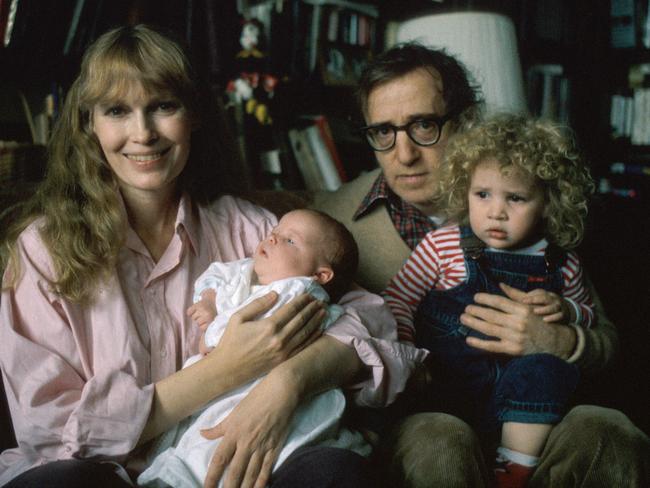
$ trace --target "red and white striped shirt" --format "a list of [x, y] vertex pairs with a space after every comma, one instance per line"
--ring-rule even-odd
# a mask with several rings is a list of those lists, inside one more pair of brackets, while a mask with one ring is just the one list
[[[398, 335], [400, 340], [413, 343], [415, 334], [413, 317], [420, 302], [431, 289], [448, 290], [462, 284], [467, 277], [463, 250], [460, 245], [460, 228], [456, 225], [441, 228], [428, 233], [412, 253], [401, 269], [391, 281], [382, 294], [394, 314], [398, 324]], [[578, 256], [573, 252], [567, 252], [567, 258], [561, 268], [563, 280], [562, 296], [578, 307], [581, 319], [579, 325], [590, 328], [593, 318], [593, 304], [588, 292], [584, 285], [582, 267]], [[538, 244], [525, 250], [517, 251], [525, 254], [543, 256], [547, 245], [545, 240]]]

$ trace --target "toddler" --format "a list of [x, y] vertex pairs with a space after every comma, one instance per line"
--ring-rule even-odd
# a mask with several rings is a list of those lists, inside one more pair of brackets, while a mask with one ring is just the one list
[[400, 339], [431, 350], [431, 397], [435, 395], [438, 407], [460, 416], [486, 435], [501, 430], [501, 445], [497, 450], [495, 477], [499, 487], [526, 486], [553, 425], [559, 421], [578, 382], [578, 369], [574, 364], [549, 354], [532, 354], [521, 356], [492, 355], [467, 344], [466, 336], [491, 339], [460, 324], [460, 316], [477, 292], [501, 293], [510, 286], [526, 292], [524, 301], [552, 327], [553, 322], [588, 328], [593, 320], [592, 301], [583, 284], [583, 272], [577, 255], [571, 251], [582, 239], [589, 195], [593, 190], [593, 181], [559, 128], [549, 123], [516, 115], [500, 115], [456, 136], [448, 146], [441, 173], [439, 193], [436, 198], [446, 210], [452, 224], [428, 233], [383, 293], [397, 320]]

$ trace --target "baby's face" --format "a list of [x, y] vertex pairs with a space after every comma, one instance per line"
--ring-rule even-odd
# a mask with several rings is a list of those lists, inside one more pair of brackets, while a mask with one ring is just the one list
[[326, 263], [322, 249], [325, 248], [324, 236], [317, 218], [307, 211], [297, 210], [284, 215], [268, 237], [259, 244], [254, 255], [254, 268], [260, 284], [267, 284], [280, 279], [298, 276], [314, 276], [319, 267]]

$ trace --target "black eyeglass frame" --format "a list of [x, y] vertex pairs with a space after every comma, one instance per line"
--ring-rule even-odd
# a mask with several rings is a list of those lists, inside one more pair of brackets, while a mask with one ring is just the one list
[[[453, 113], [449, 113], [441, 117], [434, 116], [420, 117], [412, 120], [406, 124], [399, 126], [385, 123], [365, 126], [358, 128], [359, 132], [363, 134], [364, 138], [372, 149], [377, 152], [384, 152], [393, 149], [396, 143], [397, 137], [397, 132], [401, 131], [405, 131], [408, 137], [417, 145], [423, 147], [427, 147], [435, 145], [439, 141], [445, 124], [454, 118], [455, 114]], [[421, 143], [414, 139], [408, 129], [414, 124], [423, 121], [427, 121], [435, 123], [438, 127], [438, 135], [435, 140], [429, 143]], [[382, 149], [375, 148], [368, 138], [367, 134], [368, 130], [377, 128], [390, 128], [393, 132], [393, 141], [391, 145]]]

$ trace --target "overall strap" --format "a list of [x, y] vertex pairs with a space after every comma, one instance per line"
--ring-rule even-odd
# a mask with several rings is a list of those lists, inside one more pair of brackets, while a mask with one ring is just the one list
[[[469, 226], [460, 226], [460, 246], [466, 256], [481, 264], [482, 259], [486, 247], [485, 243], [478, 238], [473, 232]], [[544, 259], [548, 272], [554, 272], [562, 266], [566, 258], [566, 252], [561, 248], [553, 243], [549, 243], [545, 250]]]
[[563, 249], [558, 246], [554, 244], [549, 242], [549, 243], [545, 251], [544, 259], [548, 270], [552, 272], [557, 270], [564, 262], [566, 258], [566, 253]]
[[467, 285], [477, 291], [482, 291], [487, 292], [489, 287], [488, 282], [493, 279], [485, 252], [486, 245], [473, 232], [469, 226], [460, 226], [460, 246], [463, 251], [467, 276], [466, 281]]
[[469, 226], [459, 226], [460, 232], [460, 246], [466, 256], [473, 260], [477, 260], [483, 256], [483, 252], [486, 246], [484, 242], [479, 239], [473, 232]]

